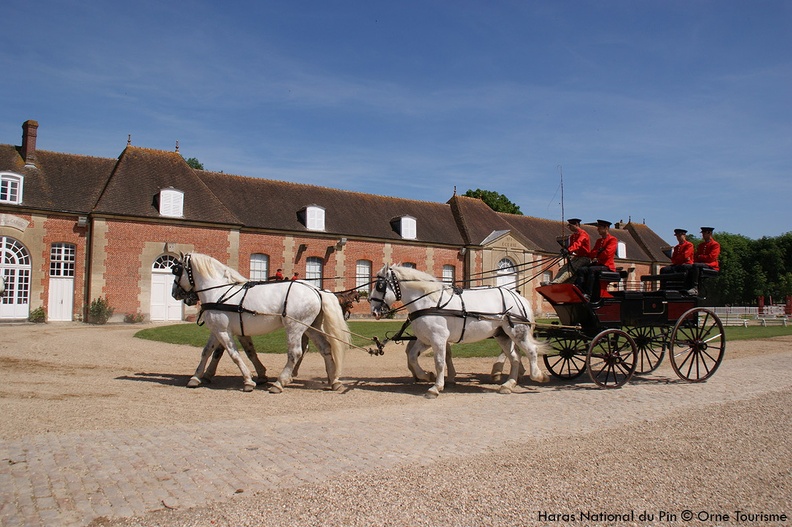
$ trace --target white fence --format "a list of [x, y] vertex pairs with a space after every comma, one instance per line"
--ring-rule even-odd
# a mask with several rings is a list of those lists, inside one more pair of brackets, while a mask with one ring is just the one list
[[760, 312], [758, 307], [742, 307], [738, 306], [718, 307], [711, 308], [718, 316], [727, 315], [740, 315], [749, 316], [753, 318], [764, 317], [781, 317], [785, 315], [784, 306], [778, 305], [774, 305], [770, 306], [764, 306]]

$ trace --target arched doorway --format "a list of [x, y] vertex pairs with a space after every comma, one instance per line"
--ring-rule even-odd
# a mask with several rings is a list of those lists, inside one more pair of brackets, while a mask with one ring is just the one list
[[516, 289], [517, 279], [517, 271], [514, 262], [508, 258], [503, 258], [498, 262], [497, 277], [497, 286], [512, 289]]
[[31, 276], [31, 261], [29, 253], [24, 245], [16, 239], [0, 235], [0, 270], [5, 281], [6, 290], [0, 299], [0, 319], [27, 319], [29, 315], [29, 307]]
[[166, 254], [157, 258], [152, 265], [151, 282], [150, 317], [150, 321], [179, 321], [183, 319], [183, 306], [182, 302], [174, 299], [171, 294], [174, 277], [172, 273], [172, 267], [178, 259], [174, 256]]

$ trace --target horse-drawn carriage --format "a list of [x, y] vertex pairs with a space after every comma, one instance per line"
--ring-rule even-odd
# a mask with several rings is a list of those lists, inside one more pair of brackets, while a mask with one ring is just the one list
[[684, 275], [671, 274], [649, 275], [641, 278], [646, 287], [658, 282], [658, 288], [653, 291], [609, 290], [608, 284], [617, 284], [625, 277], [619, 272], [602, 272], [599, 276], [600, 287], [590, 299], [571, 283], [540, 286], [536, 289], [553, 307], [559, 318], [559, 324], [539, 326], [536, 332], [548, 341], [550, 349], [543, 358], [546, 367], [553, 376], [563, 379], [573, 379], [588, 371], [591, 380], [602, 388], [620, 387], [634, 375], [655, 371], [668, 351], [673, 369], [681, 379], [692, 382], [701, 382], [712, 376], [722, 361], [726, 349], [723, 324], [714, 312], [699, 305], [705, 291], [703, 282], [718, 273], [704, 268], [698, 275], [699, 283], [691, 295], [681, 286]]

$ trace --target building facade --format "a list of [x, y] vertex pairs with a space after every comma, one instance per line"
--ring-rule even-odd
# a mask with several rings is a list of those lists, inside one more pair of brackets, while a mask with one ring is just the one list
[[[8, 289], [0, 301], [0, 320], [25, 320], [33, 309], [44, 308], [49, 321], [82, 320], [92, 300], [105, 298], [119, 320], [127, 314], [141, 314], [150, 321], [182, 320], [196, 312], [171, 298], [171, 266], [181, 253], [199, 252], [211, 255], [254, 280], [269, 279], [280, 269], [289, 278], [293, 273], [325, 289], [340, 291], [359, 287], [367, 291], [373, 275], [386, 263], [407, 263], [445, 280], [465, 286], [502, 285], [518, 288], [540, 313], [550, 311], [533, 289], [542, 280], [551, 278], [559, 267], [546, 265], [559, 251], [557, 240], [564, 230], [560, 221], [493, 212], [482, 200], [455, 195], [446, 203], [418, 201], [193, 169], [179, 154], [127, 145], [117, 160], [37, 150], [38, 122], [24, 122], [21, 145], [0, 144], [0, 268]], [[645, 225], [618, 223], [612, 231], [621, 244], [617, 264], [629, 273], [628, 282], [669, 262], [661, 250], [666, 243]], [[360, 303], [355, 312], [368, 313], [368, 306]]]

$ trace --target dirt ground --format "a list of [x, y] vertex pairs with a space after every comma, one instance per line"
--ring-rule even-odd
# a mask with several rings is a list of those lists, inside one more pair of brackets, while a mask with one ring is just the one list
[[[224, 356], [213, 384], [193, 389], [185, 388], [198, 363], [200, 350], [194, 347], [153, 342], [135, 338], [133, 334], [147, 326], [125, 324], [94, 326], [78, 323], [51, 323], [44, 325], [0, 325], [0, 407], [4, 425], [0, 430], [0, 439], [13, 439], [46, 432], [120, 428], [191, 422], [209, 421], [243, 415], [265, 417], [314, 411], [401, 404], [425, 392], [427, 385], [414, 385], [407, 369], [403, 345], [389, 343], [384, 356], [372, 356], [361, 350], [353, 349], [347, 354], [343, 380], [350, 389], [359, 383], [382, 388], [355, 391], [355, 397], [327, 397], [323, 362], [317, 353], [308, 353], [294, 384], [281, 395], [270, 394], [263, 386], [250, 393], [241, 393], [242, 381], [238, 369]], [[488, 383], [493, 358], [455, 359], [462, 389], [496, 391], [498, 386]], [[726, 360], [754, 355], [788, 351], [792, 345], [792, 336], [773, 339], [727, 342]], [[285, 362], [285, 355], [265, 354], [262, 358], [271, 379], [279, 373]], [[531, 390], [530, 382], [523, 382], [518, 390]], [[424, 368], [431, 369], [431, 359], [423, 358]], [[662, 367], [670, 368], [666, 359]]]

